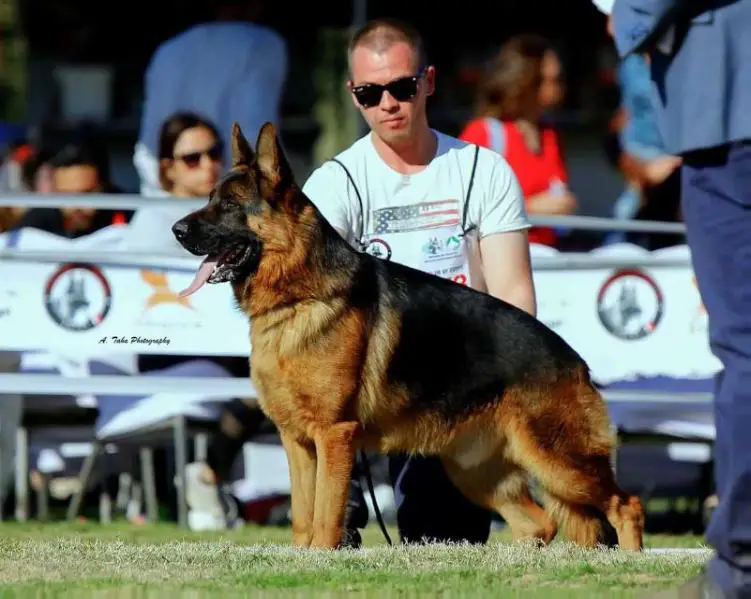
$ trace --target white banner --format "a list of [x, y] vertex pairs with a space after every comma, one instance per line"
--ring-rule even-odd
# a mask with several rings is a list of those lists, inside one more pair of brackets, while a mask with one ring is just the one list
[[[561, 262], [561, 269], [535, 269], [534, 276], [538, 300], [538, 317], [570, 343], [588, 362], [596, 380], [603, 384], [640, 377], [663, 376], [688, 379], [709, 378], [720, 369], [720, 362], [711, 354], [708, 342], [707, 318], [690, 265], [690, 251], [686, 245], [650, 252], [636, 246], [624, 244], [596, 250], [584, 255], [594, 265], [588, 268], [566, 269], [567, 254], [560, 254], [549, 248], [533, 248], [533, 256]], [[594, 266], [598, 261], [611, 265]]]
[[[177, 294], [189, 285], [201, 260], [186, 253], [185, 258], [167, 258], [140, 264], [134, 258], [121, 265], [97, 265], [85, 263], [49, 263], [18, 261], [0, 261], [0, 347], [16, 350], [44, 349], [62, 353], [95, 356], [100, 353], [145, 354], [223, 355], [242, 356], [250, 353], [248, 318], [236, 308], [230, 285], [207, 285], [198, 293], [182, 299]], [[122, 250], [120, 231], [113, 227], [79, 240], [67, 240], [36, 230], [23, 230], [14, 247], [28, 250], [85, 249]]]
[[[186, 253], [185, 257], [156, 259], [140, 264], [134, 258], [121, 265], [50, 263], [0, 260], [0, 348], [16, 350], [42, 350], [81, 355], [156, 353], [164, 354], [248, 356], [249, 352], [249, 323], [237, 307], [229, 285], [208, 285], [188, 298], [178, 298], [178, 292], [189, 285], [200, 261]], [[582, 254], [560, 254], [551, 248], [532, 246], [534, 274], [538, 300], [538, 317], [570, 343], [589, 363], [596, 380], [605, 383], [637, 377], [662, 375], [679, 378], [707, 378], [721, 366], [708, 348], [706, 318], [688, 261], [690, 251], [684, 246], [651, 253], [626, 244]], [[68, 240], [35, 230], [25, 230], [12, 240], [10, 234], [0, 235], [0, 248], [11, 242], [16, 247], [29, 250], [80, 249], [125, 250], [120, 228], [112, 227], [78, 240]], [[572, 257], [585, 262], [572, 268], [567, 264]], [[611, 263], [597, 265], [604, 258]], [[549, 264], [538, 267], [542, 259]]]

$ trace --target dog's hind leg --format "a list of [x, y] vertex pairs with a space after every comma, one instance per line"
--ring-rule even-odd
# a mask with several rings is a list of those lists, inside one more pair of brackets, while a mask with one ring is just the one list
[[576, 504], [567, 502], [559, 498], [546, 493], [546, 506], [551, 518], [557, 522], [568, 539], [577, 544], [586, 547], [596, 547], [600, 545], [614, 547], [618, 545], [617, 533], [599, 510], [590, 506]]
[[601, 520], [604, 516], [617, 533], [618, 545], [623, 549], [639, 551], [643, 545], [644, 510], [638, 497], [627, 494], [616, 483], [610, 460], [613, 442], [609, 428], [606, 408], [595, 389], [585, 383], [575, 382], [561, 387], [557, 394], [553, 389], [557, 404], [568, 405], [567, 411], [550, 409], [543, 415], [531, 415], [522, 410], [508, 410], [503, 427], [508, 437], [513, 458], [516, 463], [538, 479], [546, 494], [552, 497], [551, 513], [571, 539], [583, 545], [594, 546], [603, 539]]
[[299, 546], [309, 546], [313, 536], [314, 512], [314, 504], [316, 492], [316, 456], [315, 449], [311, 446], [302, 445], [294, 436], [281, 431], [280, 436], [289, 464], [291, 491], [291, 503], [293, 538], [293, 544]]
[[[530, 492], [524, 473], [519, 469], [498, 483], [494, 496], [494, 509], [504, 518], [511, 528], [514, 540], [537, 539], [542, 545], [549, 545], [557, 535], [557, 526], [554, 520], [534, 500]], [[515, 527], [513, 523], [520, 523], [525, 518], [533, 524], [530, 528], [519, 524]]]
[[608, 457], [600, 459], [594, 457], [585, 467], [565, 458], [556, 460], [549, 458], [547, 464], [538, 463], [530, 465], [530, 471], [536, 475], [551, 498], [549, 503], [551, 514], [558, 521], [565, 533], [572, 541], [585, 546], [595, 546], [599, 544], [615, 545], [608, 523], [615, 530], [618, 545], [625, 550], [640, 551], [643, 546], [644, 511], [639, 498], [625, 493], [615, 482]]
[[317, 473], [316, 478], [314, 527], [311, 547], [336, 548], [341, 544], [350, 481], [354, 460], [354, 438], [360, 426], [355, 421], [336, 424], [325, 429], [315, 438], [317, 457]]
[[550, 544], [557, 534], [556, 524], [532, 497], [523, 471], [509, 462], [494, 460], [469, 469], [462, 468], [456, 462], [444, 459], [444, 466], [449, 477], [457, 488], [469, 499], [485, 508], [493, 510], [500, 514], [510, 527], [514, 540], [536, 539], [543, 544]]

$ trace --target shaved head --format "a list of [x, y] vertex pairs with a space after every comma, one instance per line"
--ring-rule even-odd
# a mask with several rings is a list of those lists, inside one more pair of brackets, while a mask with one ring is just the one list
[[355, 50], [359, 48], [365, 48], [377, 54], [384, 54], [396, 44], [405, 43], [412, 49], [415, 57], [415, 69], [426, 66], [427, 58], [423, 42], [419, 33], [411, 26], [395, 19], [383, 18], [370, 21], [354, 34], [350, 42], [348, 52], [348, 58], [350, 73], [352, 72], [352, 57]]

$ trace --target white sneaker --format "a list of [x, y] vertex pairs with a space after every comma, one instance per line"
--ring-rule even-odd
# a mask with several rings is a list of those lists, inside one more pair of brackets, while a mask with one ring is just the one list
[[231, 497], [222, 497], [223, 492], [217, 485], [205, 482], [201, 475], [206, 467], [204, 463], [196, 462], [187, 465], [185, 474], [186, 486], [186, 499], [188, 506], [188, 524], [190, 529], [196, 531], [204, 531], [223, 530], [234, 527], [237, 519], [237, 508], [234, 501]]

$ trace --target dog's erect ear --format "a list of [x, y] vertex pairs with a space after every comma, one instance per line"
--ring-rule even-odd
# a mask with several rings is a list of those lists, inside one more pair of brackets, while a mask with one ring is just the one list
[[257, 157], [257, 164], [259, 171], [263, 178], [270, 186], [269, 193], [281, 183], [292, 181], [292, 171], [289, 165], [279, 142], [274, 125], [270, 122], [266, 122], [260, 130], [256, 147]]
[[235, 167], [243, 165], [249, 167], [255, 158], [255, 153], [244, 136], [238, 123], [233, 121], [231, 136], [232, 166]]

